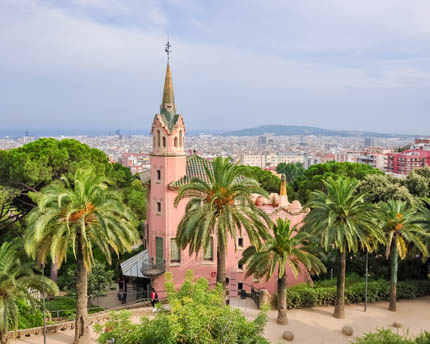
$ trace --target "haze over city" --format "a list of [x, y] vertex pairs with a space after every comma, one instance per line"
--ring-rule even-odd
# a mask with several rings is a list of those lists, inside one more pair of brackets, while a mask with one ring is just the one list
[[0, 0], [0, 101], [1, 135], [12, 129], [24, 131], [65, 129], [78, 131], [124, 129], [141, 130], [148, 134], [153, 117], [160, 105], [160, 95], [165, 68], [164, 44], [169, 34], [172, 45], [171, 61], [178, 111], [186, 118], [188, 130], [231, 130], [267, 124], [306, 125], [332, 129], [362, 130], [423, 135], [428, 133], [430, 100], [430, 23], [428, 19], [430, 3], [424, 0], [405, 1], [395, 0], [348, 2], [338, 0], [289, 2], [275, 1], [161, 1], [80, 0], [66, 1], [32, 0]]

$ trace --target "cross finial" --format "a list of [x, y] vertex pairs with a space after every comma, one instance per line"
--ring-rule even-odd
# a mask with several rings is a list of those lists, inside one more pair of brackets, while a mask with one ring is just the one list
[[171, 50], [171, 45], [169, 40], [169, 36], [165, 47], [165, 51], [167, 55], [169, 61]]

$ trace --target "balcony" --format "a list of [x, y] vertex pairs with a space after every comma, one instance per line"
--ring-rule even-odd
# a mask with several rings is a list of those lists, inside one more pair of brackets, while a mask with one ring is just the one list
[[150, 261], [149, 263], [145, 262], [142, 265], [141, 270], [142, 274], [150, 278], [158, 276], [162, 274], [166, 271], [166, 267], [165, 260], [160, 261], [158, 262], [154, 262], [156, 261], [154, 257], [151, 257]]

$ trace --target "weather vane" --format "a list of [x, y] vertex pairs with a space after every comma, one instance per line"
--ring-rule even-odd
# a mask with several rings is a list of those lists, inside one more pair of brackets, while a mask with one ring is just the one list
[[169, 61], [171, 50], [171, 45], [169, 39], [170, 38], [168, 38], [165, 49], [166, 54], [167, 54], [168, 59]]

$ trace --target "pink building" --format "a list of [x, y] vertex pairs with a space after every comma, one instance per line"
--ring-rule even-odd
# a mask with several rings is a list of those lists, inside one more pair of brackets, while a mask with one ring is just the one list
[[[181, 251], [176, 244], [176, 234], [178, 225], [185, 212], [186, 200], [182, 201], [176, 209], [173, 203], [179, 187], [194, 177], [204, 177], [205, 173], [204, 165], [209, 162], [198, 155], [187, 155], [184, 150], [184, 139], [186, 131], [183, 117], [176, 112], [171, 72], [169, 64], [167, 64], [163, 96], [159, 114], [155, 115], [152, 126], [152, 151], [150, 155], [150, 163], [151, 169], [140, 176], [147, 189], [147, 220], [144, 237], [146, 250], [139, 254], [136, 258], [122, 264], [122, 272], [126, 275], [147, 278], [162, 298], [166, 272], [172, 272], [176, 286], [182, 284], [187, 270], [192, 269], [196, 277], [206, 277], [210, 283], [216, 283], [216, 241], [214, 237], [212, 243], [206, 251], [190, 256], [187, 250]], [[277, 276], [273, 276], [267, 283], [264, 279], [259, 281], [251, 277], [245, 278], [246, 267], [238, 264], [244, 250], [250, 243], [244, 231], [238, 240], [236, 251], [234, 243], [230, 241], [227, 246], [227, 251], [226, 269], [228, 278], [237, 280], [239, 289], [251, 286], [258, 288], [264, 287], [271, 293], [276, 292], [276, 282]], [[293, 224], [300, 223], [306, 214], [299, 202], [295, 201], [290, 204], [286, 195], [272, 194], [270, 201], [261, 197], [255, 197], [255, 203], [274, 219], [278, 217], [291, 219]], [[287, 284], [291, 285], [308, 279], [305, 272], [296, 280], [290, 271]]]
[[387, 162], [386, 171], [394, 174], [403, 175], [407, 175], [414, 169], [423, 167], [430, 166], [430, 151], [417, 149], [413, 150], [406, 150], [402, 152], [398, 153], [390, 153], [386, 154], [387, 158]]

